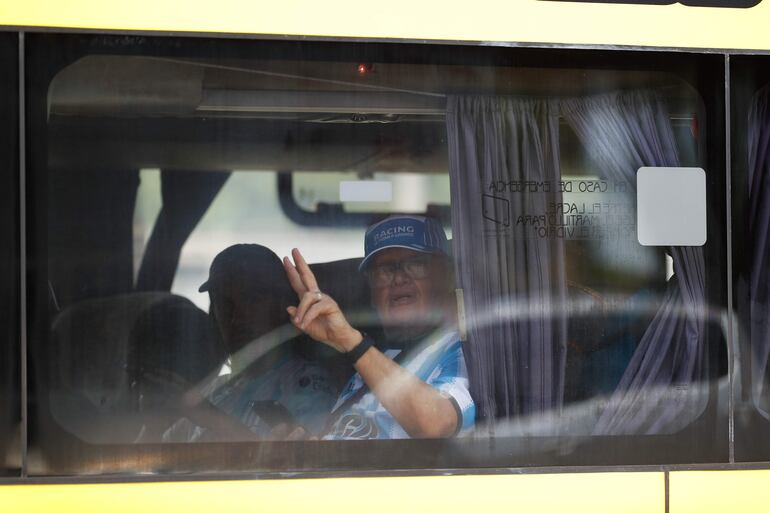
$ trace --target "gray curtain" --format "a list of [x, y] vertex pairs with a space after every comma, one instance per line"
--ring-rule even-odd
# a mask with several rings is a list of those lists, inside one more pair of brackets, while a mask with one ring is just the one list
[[753, 245], [751, 249], [750, 304], [752, 395], [755, 405], [763, 416], [770, 419], [770, 399], [767, 389], [769, 375], [767, 371], [770, 349], [770, 277], [768, 273], [770, 269], [770, 242], [767, 235], [770, 230], [770, 88], [764, 87], [755, 97], [749, 113], [749, 209], [749, 238]]
[[[644, 334], [614, 394], [599, 420], [595, 430], [596, 434], [658, 434], [675, 432], [691, 422], [704, 410], [708, 400], [708, 389], [704, 386], [705, 354], [704, 312], [705, 302], [705, 266], [702, 247], [671, 247], [675, 277], [669, 281], [663, 303]], [[565, 101], [562, 105], [563, 115], [576, 132], [582, 144], [606, 179], [627, 181], [628, 191], [635, 191], [637, 169], [643, 166], [679, 166], [675, 140], [668, 115], [661, 99], [652, 92], [629, 92]]]
[[563, 242], [559, 239], [538, 237], [532, 222], [519, 222], [519, 216], [545, 216], [549, 202], [558, 202], [559, 160], [559, 105], [548, 101], [495, 97], [449, 97], [447, 108], [447, 120], [450, 174], [452, 181], [452, 222], [458, 284], [464, 291], [468, 337], [465, 353], [480, 422], [558, 410], [562, 404], [566, 341], [566, 322], [562, 307], [565, 291]]

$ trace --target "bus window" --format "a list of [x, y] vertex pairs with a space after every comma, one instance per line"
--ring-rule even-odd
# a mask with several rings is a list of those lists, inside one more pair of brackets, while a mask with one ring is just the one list
[[[324, 262], [361, 257], [363, 228], [374, 219], [392, 212], [434, 213], [449, 222], [449, 183], [447, 174], [380, 173], [372, 177], [372, 181], [391, 184], [392, 193], [397, 202], [340, 202], [340, 183], [359, 180], [356, 173], [248, 171], [234, 171], [185, 245], [171, 291], [189, 298], [204, 310], [208, 310], [208, 296], [197, 292], [198, 287], [206, 280], [210, 265], [220, 248], [251, 241], [265, 245], [280, 255], [290, 254], [294, 240], [310, 241], [306, 256], [310, 262]], [[149, 238], [160, 207], [159, 170], [142, 170], [134, 224], [135, 267], [138, 272], [143, 250]], [[330, 230], [334, 235], [334, 245], [324, 244]], [[283, 180], [291, 184], [291, 194], [280, 187]], [[335, 206], [343, 208], [345, 214], [335, 213]], [[324, 223], [328, 229], [318, 230]]]
[[736, 459], [743, 461], [759, 461], [767, 459], [770, 447], [766, 440], [770, 424], [770, 397], [768, 363], [768, 323], [767, 307], [769, 278], [766, 271], [769, 255], [765, 242], [768, 218], [768, 196], [766, 187], [770, 157], [767, 153], [767, 141], [770, 136], [768, 109], [770, 78], [765, 57], [739, 56], [732, 65], [732, 124], [733, 128], [732, 149], [733, 212], [732, 225], [734, 233], [735, 289], [738, 335], [739, 372], [735, 379], [736, 429]]
[[[655, 463], [725, 459], [726, 438], [720, 438], [726, 358], [719, 313], [724, 307], [722, 243], [723, 189], [718, 58], [693, 56], [413, 46], [40, 36], [30, 40], [34, 144], [36, 247], [59, 308], [36, 307], [36, 318], [47, 327], [35, 332], [36, 392], [35, 473], [253, 471]], [[707, 235], [700, 243], [660, 237], [671, 226], [652, 225], [653, 242], [640, 242], [637, 212], [657, 201], [653, 214], [690, 202], [704, 205], [702, 215], [682, 228]], [[656, 174], [657, 194], [649, 195], [636, 185], [640, 167]]]
[[[281, 173], [274, 171], [234, 171], [189, 240], [182, 254], [178, 272], [172, 290], [182, 295], [195, 296], [207, 296], [197, 292], [198, 287], [208, 278], [210, 264], [221, 249], [240, 243], [256, 243], [266, 246], [280, 256], [289, 255], [298, 241], [306, 241], [306, 256], [309, 262], [326, 262], [361, 257], [363, 227], [341, 227], [333, 225], [326, 230], [303, 226], [291, 220], [281, 208], [278, 185]], [[328, 244], [329, 237], [333, 238], [333, 244]]]
[[19, 387], [20, 337], [19, 323], [20, 313], [18, 308], [20, 284], [19, 253], [18, 150], [18, 112], [17, 39], [14, 34], [0, 34], [0, 184], [0, 193], [3, 199], [0, 203], [0, 265], [5, 269], [0, 280], [0, 475], [18, 475], [21, 464], [19, 447], [20, 395]]

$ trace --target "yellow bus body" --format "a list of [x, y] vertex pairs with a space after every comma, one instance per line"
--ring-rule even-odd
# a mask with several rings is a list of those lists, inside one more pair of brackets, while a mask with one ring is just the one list
[[[770, 0], [748, 9], [703, 8], [680, 5], [629, 5], [531, 0], [422, 1], [398, 0], [377, 3], [346, 0], [285, 0], [269, 3], [240, 0], [196, 1], [148, 0], [117, 1], [95, 0], [0, 0], [0, 27], [8, 31], [56, 29], [233, 35], [450, 41], [525, 44], [586, 45], [770, 51]], [[732, 511], [767, 511], [770, 504], [770, 470], [703, 470], [693, 471], [590, 472], [538, 474], [328, 478], [62, 484], [18, 484], [18, 478], [0, 487], [0, 510], [4, 512], [183, 512], [310, 511], [318, 513], [355, 509], [368, 513], [478, 511], [592, 512], [701, 513]]]
[[667, 508], [664, 472], [636, 472], [420, 477], [341, 478], [149, 483], [7, 485], [0, 488], [0, 500], [4, 511], [80, 513], [110, 511], [114, 513], [141, 511], [200, 513], [226, 510], [231, 513], [259, 511], [312, 511], [317, 513], [334, 512], [350, 507], [364, 508], [370, 513], [391, 513], [395, 511], [492, 511], [499, 508], [521, 511], [569, 511], [573, 513], [665, 513], [703, 513], [733, 511], [763, 512], [770, 501], [770, 470], [740, 470], [732, 471], [670, 472]]
[[528, 43], [739, 49], [744, 50], [770, 50], [770, 35], [766, 29], [770, 20], [770, 1], [764, 0], [752, 8], [738, 9], [691, 7], [679, 4], [667, 5], [633, 5], [531, 0], [479, 0], [474, 2], [393, 0], [386, 2], [288, 0], [267, 3], [238, 0], [220, 0], [216, 2], [159, 0], [135, 0], [128, 2], [97, 0], [0, 0], [0, 26], [146, 31], [311, 36], [346, 38], [391, 38], [417, 40], [479, 41]]
[[312, 511], [317, 513], [336, 512], [350, 507], [373, 513], [390, 513], [397, 511], [490, 511], [500, 508], [524, 511], [570, 511], [576, 513], [596, 513], [624, 511], [631, 513], [664, 513], [663, 473], [620, 473], [490, 476], [396, 477], [203, 482], [16, 486], [7, 487], [0, 492], [4, 505], [12, 505], [20, 511], [35, 512], [101, 511], [108, 505], [111, 512], [147, 511], [201, 513], [214, 510], [231, 512], [264, 511]]

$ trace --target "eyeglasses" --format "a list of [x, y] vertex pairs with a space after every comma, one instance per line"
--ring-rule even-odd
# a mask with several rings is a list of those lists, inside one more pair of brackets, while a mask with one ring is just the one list
[[412, 258], [371, 266], [367, 273], [370, 285], [374, 288], [381, 288], [389, 286], [393, 281], [397, 272], [401, 269], [410, 279], [417, 280], [421, 280], [428, 277], [429, 259], [426, 255]]

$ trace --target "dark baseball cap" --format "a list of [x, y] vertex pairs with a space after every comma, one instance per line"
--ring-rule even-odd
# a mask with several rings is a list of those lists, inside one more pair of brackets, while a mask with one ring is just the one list
[[225, 249], [218, 254], [211, 263], [208, 280], [199, 287], [199, 292], [206, 292], [219, 285], [225, 286], [235, 283], [242, 287], [250, 285], [261, 290], [282, 290], [289, 286], [281, 260], [274, 252], [263, 246], [256, 244], [236, 244]]

